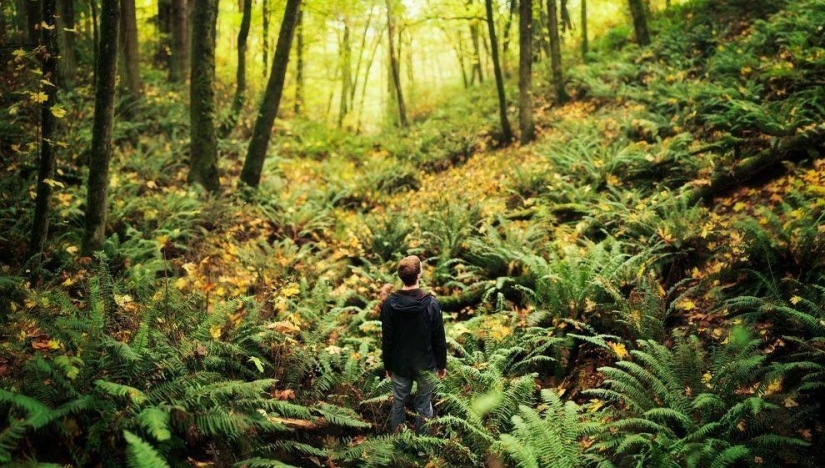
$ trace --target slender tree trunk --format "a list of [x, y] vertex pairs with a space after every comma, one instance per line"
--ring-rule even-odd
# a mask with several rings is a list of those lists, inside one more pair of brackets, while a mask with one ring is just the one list
[[303, 25], [303, 10], [299, 8], [296, 30], [296, 85], [295, 94], [294, 113], [297, 115], [301, 115], [304, 101], [304, 48]]
[[246, 82], [246, 57], [247, 41], [249, 34], [251, 24], [252, 0], [241, 0], [243, 5], [243, 13], [241, 27], [238, 35], [238, 39], [236, 79], [236, 87], [231, 110], [230, 115], [221, 127], [221, 138], [225, 138], [235, 126], [243, 107]]
[[113, 150], [112, 141], [112, 132], [114, 120], [115, 85], [117, 72], [117, 61], [120, 17], [120, 3], [115, 0], [109, 0], [102, 3], [100, 23], [100, 41], [95, 76], [95, 105], [85, 217], [85, 227], [82, 239], [82, 255], [89, 256], [101, 249], [105, 238], [109, 176], [109, 164]]
[[511, 35], [510, 33], [514, 16], [516, 11], [519, 7], [518, 0], [509, 0], [509, 12], [504, 27], [502, 50], [503, 65], [505, 76], [509, 76], [509, 68], [508, 64], [509, 52], [509, 47], [511, 40]]
[[36, 193], [35, 210], [27, 256], [28, 260], [40, 256], [45, 249], [46, 241], [48, 236], [51, 189], [50, 183], [55, 171], [56, 160], [53, 142], [56, 124], [52, 109], [56, 101], [59, 82], [57, 74], [57, 58], [59, 54], [55, 16], [56, 12], [55, 0], [43, 0], [42, 5], [42, 21], [51, 27], [39, 28], [40, 36], [39, 43], [46, 49], [41, 52], [43, 79], [51, 83], [42, 85], [47, 98], [41, 107], [40, 154]]
[[135, 0], [120, 0], [121, 6], [121, 26], [120, 30], [121, 46], [123, 57], [123, 70], [125, 77], [125, 86], [126, 92], [129, 96], [129, 100], [126, 114], [133, 118], [136, 114], [136, 108], [140, 102], [141, 88], [142, 88], [140, 76], [136, 13], [135, 6]]
[[565, 103], [568, 99], [564, 86], [561, 58], [557, 8], [556, 7], [556, 0], [547, 0], [548, 16], [548, 24], [550, 48], [551, 69], [556, 101], [559, 103]]
[[172, 63], [173, 45], [171, 42], [172, 22], [172, 0], [158, 0], [156, 22], [158, 42], [155, 54], [155, 62], [160, 65], [168, 67], [170, 71], [170, 80], [171, 78], [171, 70], [173, 67]]
[[269, 79], [254, 128], [248, 151], [241, 174], [240, 179], [243, 184], [255, 188], [259, 185], [273, 125], [281, 99], [291, 48], [291, 44], [298, 19], [301, 0], [287, 0], [286, 6], [273, 59], [272, 68]]
[[585, 57], [589, 50], [588, 36], [587, 25], [587, 9], [586, 0], [581, 0], [580, 9], [581, 7], [581, 47], [582, 57]]
[[352, 70], [350, 29], [347, 20], [344, 18], [344, 26], [343, 35], [341, 43], [341, 54], [340, 65], [341, 69], [342, 83], [337, 125], [340, 129], [349, 110], [349, 100], [350, 90], [352, 83]]
[[373, 64], [378, 47], [380, 45], [381, 39], [384, 33], [384, 28], [377, 35], [373, 44], [367, 64], [361, 89], [360, 101], [358, 109], [358, 116], [356, 128], [356, 133], [360, 132], [361, 124], [366, 91], [369, 80], [370, 71]]
[[394, 96], [396, 100], [399, 114], [399, 122], [402, 128], [406, 128], [408, 124], [400, 79], [399, 65], [394, 42], [395, 30], [394, 18], [392, 13], [391, 0], [386, 0], [388, 32], [390, 70], [391, 76], [391, 81], [394, 92]]
[[465, 89], [469, 88], [472, 82], [472, 76], [468, 78], [466, 71], [465, 64], [465, 55], [464, 44], [462, 38], [461, 30], [457, 30], [457, 46], [456, 50], [463, 80], [463, 84]]
[[262, 43], [263, 51], [262, 49], [263, 69], [263, 76], [266, 77], [268, 68], [269, 44], [269, 29], [271, 9], [270, 8], [270, 0], [262, 0], [262, 11], [263, 33]]
[[560, 0], [560, 27], [562, 38], [565, 33], [572, 30], [572, 24], [567, 3], [568, 3], [568, 0]]
[[532, 0], [520, 0], [519, 15], [519, 110], [520, 142], [525, 144], [535, 139], [535, 128], [533, 112], [533, 100], [531, 83], [532, 73]]
[[97, 70], [97, 62], [99, 54], [100, 35], [99, 30], [99, 23], [97, 5], [97, 0], [89, 0], [90, 10], [92, 19], [92, 23], [93, 41], [94, 42], [93, 49], [93, 57], [94, 69]]
[[172, 82], [185, 83], [188, 76], [190, 66], [189, 61], [190, 46], [189, 41], [189, 23], [188, 19], [189, 15], [187, 0], [173, 0], [171, 6], [171, 44], [172, 52], [169, 65], [169, 80]]
[[474, 84], [476, 76], [480, 85], [484, 81], [481, 57], [481, 49], [479, 35], [479, 26], [477, 21], [473, 20], [470, 25], [470, 29], [471, 41], [473, 49], [473, 61], [471, 73], [470, 84]]
[[366, 50], [367, 42], [367, 37], [371, 23], [372, 17], [372, 10], [370, 10], [365, 25], [363, 33], [361, 38], [358, 56], [355, 67], [355, 76], [354, 76], [350, 92], [350, 105], [354, 110], [355, 104], [355, 97], [360, 77], [360, 72], [362, 67], [364, 52]]
[[59, 30], [58, 37], [61, 58], [58, 65], [58, 70], [60, 77], [61, 87], [65, 89], [70, 89], [73, 85], [74, 78], [76, 71], [76, 63], [75, 38], [76, 32], [74, 32], [75, 24], [74, 0], [63, 0], [57, 2], [58, 12], [58, 24]]
[[190, 103], [190, 168], [188, 179], [189, 183], [198, 183], [211, 193], [219, 192], [220, 184], [217, 163], [217, 138], [215, 126], [215, 55], [216, 25], [218, 10], [218, 0], [196, 0], [192, 20], [193, 26], [191, 46]]
[[25, 0], [26, 15], [27, 21], [27, 30], [29, 43], [33, 45], [38, 44], [41, 38], [40, 30], [43, 19], [42, 12], [43, 14], [43, 8], [42, 4], [43, 0]]
[[645, 6], [642, 0], [629, 0], [630, 11], [637, 43], [640, 46], [646, 46], [650, 44], [650, 36], [647, 25], [647, 20], [645, 14]]
[[506, 112], [506, 99], [503, 78], [498, 55], [498, 45], [496, 37], [495, 26], [492, 4], [492, 0], [485, 0], [488, 27], [490, 39], [490, 48], [493, 64], [499, 103], [499, 109], [502, 131], [502, 144], [509, 144], [513, 139], [513, 135]]

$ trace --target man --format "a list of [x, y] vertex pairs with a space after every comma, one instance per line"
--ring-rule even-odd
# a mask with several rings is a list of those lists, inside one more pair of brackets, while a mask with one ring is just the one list
[[421, 290], [419, 286], [421, 275], [421, 260], [416, 256], [408, 256], [399, 263], [397, 272], [404, 285], [401, 289], [390, 294], [381, 308], [382, 336], [382, 354], [386, 375], [393, 382], [393, 404], [391, 412], [391, 428], [394, 433], [405, 421], [405, 404], [411, 393], [413, 381], [417, 383], [417, 395], [413, 402], [416, 413], [416, 432], [421, 434], [423, 423], [433, 415], [431, 400], [434, 386], [433, 371], [438, 378], [446, 376], [446, 342], [440, 305], [434, 296]]

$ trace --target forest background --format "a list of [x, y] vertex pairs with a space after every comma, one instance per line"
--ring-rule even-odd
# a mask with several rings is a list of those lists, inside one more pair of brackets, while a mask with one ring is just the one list
[[[0, 463], [16, 466], [324, 466], [657, 467], [820, 466], [824, 458], [822, 394], [825, 383], [825, 258], [823, 134], [825, 130], [825, 1], [506, 0], [416, 1], [16, 0], [0, 3], [0, 171]], [[431, 436], [387, 432], [390, 384], [382, 375], [377, 308], [399, 258], [413, 252], [425, 260], [424, 280], [443, 305], [448, 338], [448, 376], [438, 382]]]

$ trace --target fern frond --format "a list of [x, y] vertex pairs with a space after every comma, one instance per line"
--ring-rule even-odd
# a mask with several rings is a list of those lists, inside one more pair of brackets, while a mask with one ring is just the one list
[[124, 437], [128, 444], [127, 457], [127, 463], [130, 468], [169, 468], [169, 466], [162, 456], [148, 443], [134, 434], [125, 429]]

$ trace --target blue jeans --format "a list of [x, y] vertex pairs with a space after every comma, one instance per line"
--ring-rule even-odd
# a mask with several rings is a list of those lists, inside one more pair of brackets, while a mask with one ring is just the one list
[[408, 378], [392, 373], [391, 377], [393, 386], [393, 400], [391, 414], [391, 429], [394, 433], [405, 421], [405, 405], [411, 394], [413, 382], [417, 382], [417, 391], [413, 403], [416, 413], [416, 433], [421, 434], [424, 423], [433, 416], [433, 410], [431, 402], [432, 395], [434, 388], [434, 375], [430, 372], [420, 372], [413, 378]]

